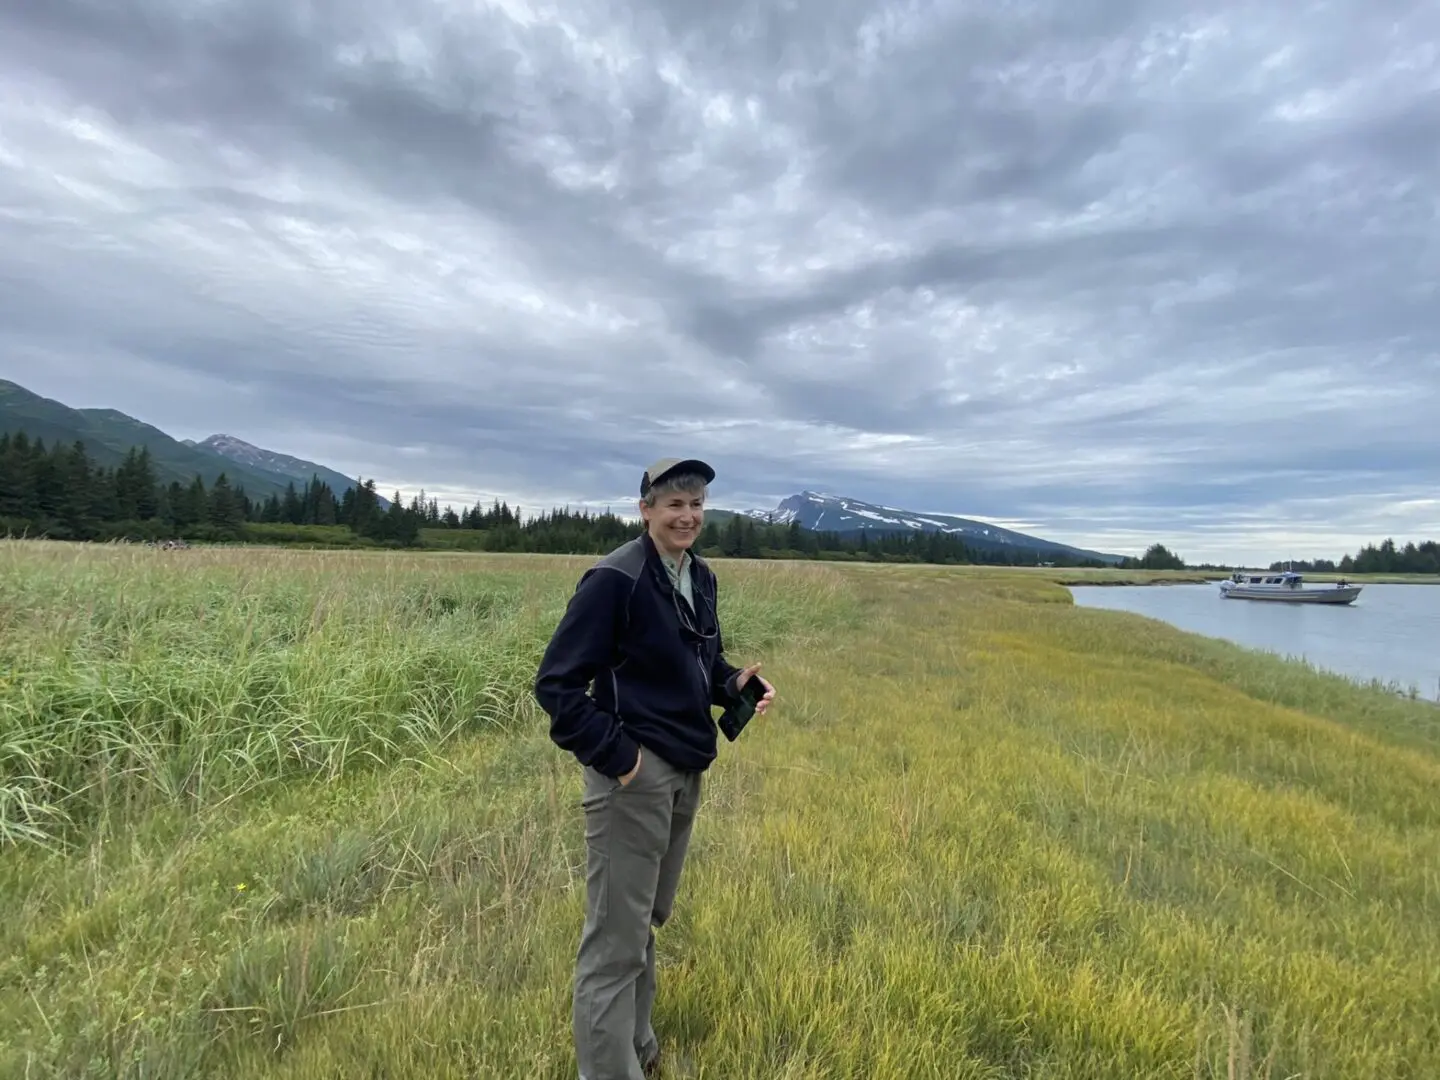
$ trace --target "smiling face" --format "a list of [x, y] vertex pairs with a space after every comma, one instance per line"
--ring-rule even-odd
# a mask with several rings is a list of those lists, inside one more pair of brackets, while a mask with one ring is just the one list
[[660, 551], [676, 557], [690, 548], [698, 537], [703, 524], [703, 513], [706, 494], [706, 483], [700, 478], [680, 477], [659, 486], [640, 502], [640, 510], [650, 536]]

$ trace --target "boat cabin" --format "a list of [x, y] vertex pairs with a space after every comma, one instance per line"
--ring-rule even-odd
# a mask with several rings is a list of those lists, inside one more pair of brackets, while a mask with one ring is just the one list
[[1262, 574], [1249, 574], [1237, 571], [1232, 576], [1231, 580], [1238, 584], [1281, 586], [1297, 588], [1302, 584], [1304, 578], [1301, 574], [1291, 571]]

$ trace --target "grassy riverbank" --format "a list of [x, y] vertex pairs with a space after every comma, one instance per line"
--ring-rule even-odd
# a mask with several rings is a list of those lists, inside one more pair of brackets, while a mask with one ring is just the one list
[[[678, 1078], [1426, 1077], [1440, 1072], [1440, 729], [1435, 711], [1118, 613], [1078, 608], [1043, 575], [1000, 571], [719, 563], [732, 659], [763, 659], [783, 698], [716, 765], [675, 918], [661, 936], [662, 989], [656, 1018]], [[0, 1074], [35, 1077], [571, 1077], [567, 982], [582, 908], [577, 772], [550, 746], [527, 692], [532, 667], [585, 559], [224, 551], [166, 553], [12, 544], [0, 546], [0, 818], [12, 841], [0, 855]]]

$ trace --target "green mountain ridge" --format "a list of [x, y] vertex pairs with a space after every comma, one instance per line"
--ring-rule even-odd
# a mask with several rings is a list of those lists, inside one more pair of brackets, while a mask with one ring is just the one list
[[283, 496], [290, 483], [302, 490], [304, 484], [292, 476], [249, 465], [199, 445], [187, 445], [155, 427], [117, 410], [106, 408], [73, 408], [53, 399], [43, 397], [12, 381], [0, 379], [0, 433], [24, 432], [32, 439], [43, 439], [48, 445], [84, 442], [88, 454], [98, 463], [111, 468], [120, 464], [132, 446], [144, 446], [149, 450], [157, 478], [166, 483], [174, 480], [188, 485], [198, 473], [209, 488], [224, 473], [233, 487], [242, 488], [250, 498], [263, 500], [271, 495]]
[[[184, 445], [217, 454], [250, 469], [293, 479], [299, 491], [315, 477], [329, 486], [337, 497], [357, 486], [357, 480], [326, 466], [290, 455], [262, 448], [230, 435], [214, 434], [202, 441], [180, 440]], [[388, 509], [390, 500], [380, 497], [379, 502], [381, 509]]]

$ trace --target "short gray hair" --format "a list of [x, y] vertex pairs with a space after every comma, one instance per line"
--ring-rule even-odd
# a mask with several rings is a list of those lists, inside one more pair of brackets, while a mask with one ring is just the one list
[[652, 487], [643, 497], [644, 504], [648, 507], [654, 507], [659, 498], [678, 492], [688, 494], [699, 493], [703, 495], [707, 490], [708, 482], [704, 476], [694, 473], [684, 473], [664, 478], [662, 482]]

